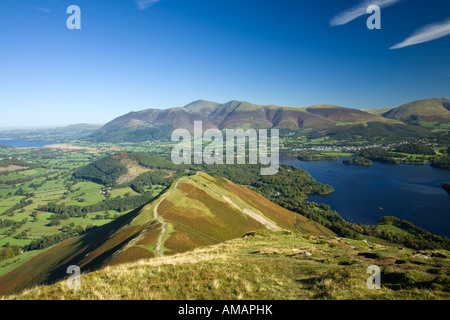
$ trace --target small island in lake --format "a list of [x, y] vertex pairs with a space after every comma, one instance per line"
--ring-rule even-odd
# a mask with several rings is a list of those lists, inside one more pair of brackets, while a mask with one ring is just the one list
[[365, 166], [370, 166], [372, 165], [372, 161], [368, 159], [360, 157], [355, 157], [357, 158], [351, 158], [343, 160], [343, 163], [347, 165]]
[[450, 193], [450, 182], [442, 182], [441, 185], [442, 189], [444, 189], [449, 195]]

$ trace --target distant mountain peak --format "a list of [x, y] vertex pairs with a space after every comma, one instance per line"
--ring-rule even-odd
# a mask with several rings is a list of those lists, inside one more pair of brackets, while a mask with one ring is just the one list
[[450, 121], [450, 101], [444, 98], [435, 98], [415, 101], [398, 107], [366, 110], [356, 109], [327, 104], [304, 107], [292, 107], [254, 104], [246, 101], [232, 100], [225, 103], [221, 103], [200, 99], [192, 102], [181, 108], [157, 109], [149, 109], [136, 112], [132, 112], [112, 120], [91, 137], [98, 141], [141, 141], [158, 138], [169, 137], [171, 130], [178, 128], [192, 130], [194, 121], [202, 121], [204, 129], [209, 128], [223, 129], [250, 128], [259, 129], [268, 128], [289, 129], [294, 130], [304, 128], [336, 129], [336, 127], [364, 125], [370, 122], [380, 123], [384, 125], [416, 125], [420, 126], [425, 122], [441, 123]]

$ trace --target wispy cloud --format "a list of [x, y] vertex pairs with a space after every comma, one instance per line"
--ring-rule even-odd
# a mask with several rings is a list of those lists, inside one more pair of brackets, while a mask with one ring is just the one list
[[47, 13], [50, 13], [50, 9], [41, 7], [35, 7], [36, 10]]
[[427, 25], [416, 31], [409, 37], [403, 41], [391, 47], [390, 49], [397, 49], [418, 44], [430, 41], [444, 37], [450, 35], [450, 19], [439, 23], [435, 23]]
[[390, 6], [397, 3], [402, 0], [365, 0], [356, 6], [348, 9], [340, 13], [334, 17], [330, 21], [330, 26], [344, 25], [353, 20], [367, 13], [367, 8], [371, 5], [376, 5], [381, 8]]
[[139, 10], [144, 10], [156, 3], [162, 1], [160, 0], [135, 0], [135, 2], [137, 5]]

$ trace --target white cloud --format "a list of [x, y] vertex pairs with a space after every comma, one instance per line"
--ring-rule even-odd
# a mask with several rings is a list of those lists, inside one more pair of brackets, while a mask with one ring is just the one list
[[391, 47], [390, 49], [397, 49], [418, 44], [430, 41], [450, 35], [450, 19], [443, 22], [430, 24], [416, 31], [409, 37], [403, 41]]
[[36, 10], [47, 13], [50, 13], [50, 9], [41, 7], [35, 7]]
[[156, 3], [162, 1], [160, 0], [135, 0], [135, 2], [137, 5], [139, 10], [144, 10]]
[[386, 7], [392, 5], [401, 1], [402, 0], [366, 0], [356, 6], [346, 10], [340, 13], [334, 17], [330, 20], [330, 26], [342, 25], [346, 24], [351, 21], [367, 13], [367, 8], [371, 5], [376, 5], [381, 8]]

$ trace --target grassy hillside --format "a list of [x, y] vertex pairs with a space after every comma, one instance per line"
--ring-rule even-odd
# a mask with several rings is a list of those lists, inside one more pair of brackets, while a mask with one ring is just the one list
[[364, 123], [376, 121], [383, 123], [389, 123], [394, 124], [399, 122], [386, 119], [378, 115], [361, 110], [341, 107], [329, 105], [318, 105], [316, 106], [312, 106], [305, 108], [308, 112], [325, 118], [335, 122], [339, 125], [354, 123]]
[[[408, 249], [400, 250], [395, 246], [375, 244], [367, 241], [361, 241], [338, 238], [326, 238], [267, 231], [260, 231], [242, 238], [176, 255], [154, 259], [143, 259], [136, 262], [107, 267], [92, 273], [81, 272], [81, 290], [69, 290], [64, 281], [48, 286], [37, 287], [6, 299], [175, 299], [255, 299], [259, 300], [282, 299], [424, 299], [449, 299], [450, 264], [448, 251], [416, 252]], [[366, 283], [368, 276], [367, 267], [371, 265], [378, 265], [381, 271], [381, 289], [368, 290]]]
[[[398, 120], [408, 124], [426, 126], [433, 126], [440, 127], [450, 122], [450, 110], [449, 112], [450, 101], [443, 98], [437, 98], [435, 99], [426, 99], [412, 102], [392, 109], [382, 114], [382, 116], [386, 118]], [[448, 129], [445, 125], [444, 127]]]
[[174, 254], [240, 237], [247, 233], [264, 229], [279, 231], [285, 230], [294, 233], [317, 235], [335, 235], [330, 231], [317, 223], [313, 223], [304, 217], [282, 208], [249, 189], [234, 184], [223, 178], [215, 178], [203, 173], [192, 176], [180, 178], [157, 199], [145, 206], [135, 210], [101, 227], [95, 228], [85, 234], [69, 239], [34, 257], [18, 268], [0, 278], [0, 294], [5, 294], [43, 283], [51, 283], [66, 276], [66, 267], [74, 264], [87, 271], [107, 266], [134, 261], [141, 259]]

